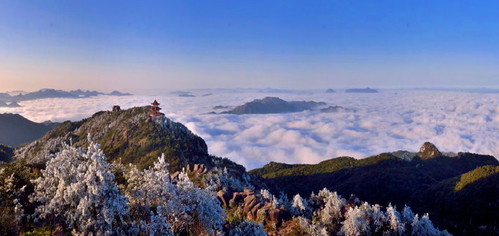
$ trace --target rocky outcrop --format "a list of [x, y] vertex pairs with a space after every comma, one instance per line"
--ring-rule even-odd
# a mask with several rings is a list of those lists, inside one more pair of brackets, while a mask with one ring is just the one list
[[435, 145], [429, 142], [425, 142], [421, 147], [419, 150], [418, 155], [420, 158], [424, 160], [434, 158], [440, 156], [442, 156], [442, 154]]
[[277, 205], [268, 199], [266, 199], [260, 194], [246, 188], [241, 192], [234, 192], [232, 193], [227, 191], [221, 190], [216, 195], [224, 208], [237, 208], [246, 219], [262, 223], [265, 225], [271, 225], [275, 227], [281, 226], [283, 222], [291, 219], [291, 215], [287, 209], [283, 206]]

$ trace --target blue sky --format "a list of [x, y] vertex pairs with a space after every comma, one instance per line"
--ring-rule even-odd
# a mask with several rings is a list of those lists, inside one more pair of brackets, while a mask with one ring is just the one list
[[66, 89], [78, 88], [107, 90], [118, 89], [133, 91], [154, 88], [183, 89], [196, 88], [245, 87], [302, 89], [363, 87], [392, 88], [421, 87], [499, 87], [499, 1], [332, 1], [143, 1], [6, 1], [0, 0], [0, 91], [19, 89], [32, 90], [47, 87]]

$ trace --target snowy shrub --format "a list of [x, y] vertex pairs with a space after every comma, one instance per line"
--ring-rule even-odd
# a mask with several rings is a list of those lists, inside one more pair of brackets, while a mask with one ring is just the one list
[[190, 180], [186, 173], [183, 170], [178, 177], [179, 179], [176, 186], [178, 190], [178, 196], [182, 205], [186, 208], [189, 215], [194, 221], [186, 221], [191, 224], [194, 222], [198, 224], [202, 230], [211, 235], [222, 230], [222, 226], [224, 223], [225, 213], [215, 195], [210, 191], [196, 187]]
[[299, 226], [307, 233], [310, 235], [319, 236], [327, 236], [329, 235], [326, 229], [320, 225], [312, 223], [311, 221], [306, 218], [299, 216], [301, 217], [298, 217]]
[[257, 223], [253, 221], [249, 221], [245, 220], [238, 223], [240, 224], [236, 226], [230, 230], [229, 235], [230, 236], [268, 236], [267, 232], [263, 229], [263, 225]]
[[433, 225], [433, 224], [429, 218], [428, 214], [424, 214], [419, 220], [418, 215], [415, 215], [415, 216], [412, 223], [412, 235], [425, 236], [449, 236], [450, 234], [446, 231], [440, 231], [436, 228]]
[[335, 224], [339, 221], [342, 216], [342, 209], [345, 206], [346, 200], [342, 198], [336, 192], [332, 192], [325, 188], [323, 190], [319, 191], [318, 195], [312, 195], [312, 202], [313, 202], [322, 206], [316, 213], [316, 215], [320, 220], [321, 224]]
[[293, 197], [292, 202], [290, 209], [290, 212], [294, 215], [308, 215], [310, 212], [310, 207], [307, 201], [302, 198], [299, 194], [298, 194]]
[[342, 227], [340, 231], [342, 235], [350, 236], [363, 235], [369, 234], [371, 230], [369, 226], [369, 222], [366, 220], [370, 218], [369, 217], [366, 211], [356, 206], [357, 207], [350, 207], [345, 214], [345, 219]]
[[386, 211], [386, 216], [389, 223], [390, 229], [392, 231], [399, 235], [403, 234], [406, 230], [404, 222], [403, 222], [400, 214], [396, 209], [396, 207], [393, 207], [390, 203]]
[[126, 175], [128, 185], [126, 192], [129, 202], [131, 215], [136, 219], [140, 219], [140, 222], [134, 223], [145, 232], [154, 232], [158, 226], [165, 230], [162, 234], [167, 234], [171, 231], [177, 233], [197, 231], [213, 234], [222, 230], [225, 214], [212, 192], [206, 189], [201, 189], [195, 186], [184, 171], [178, 175], [178, 180], [175, 185], [171, 181], [164, 155], [162, 155], [154, 165], [153, 167], [143, 171], [139, 171], [135, 166], [131, 166], [131, 170]]
[[126, 175], [128, 186], [126, 191], [126, 195], [129, 200], [129, 206], [131, 218], [135, 220], [135, 226], [140, 228], [141, 232], [154, 235], [165, 235], [172, 234], [168, 220], [185, 219], [181, 216], [183, 211], [187, 210], [180, 202], [174, 186], [170, 181], [169, 173], [167, 169], [168, 164], [164, 161], [164, 155], [157, 160], [152, 167], [142, 172], [138, 170], [135, 166], [131, 166], [131, 170]]
[[111, 167], [105, 160], [105, 156], [97, 144], [91, 143], [86, 152], [64, 144], [62, 151], [56, 154], [54, 158], [47, 162], [46, 169], [41, 171], [43, 176], [33, 181], [36, 185], [32, 200], [42, 204], [35, 210], [40, 219], [54, 219], [58, 222], [65, 223], [67, 228], [72, 230], [72, 234], [79, 235], [87, 234], [106, 235], [122, 232], [123, 218], [127, 211], [125, 198], [121, 195], [114, 181], [114, 176], [111, 172]]

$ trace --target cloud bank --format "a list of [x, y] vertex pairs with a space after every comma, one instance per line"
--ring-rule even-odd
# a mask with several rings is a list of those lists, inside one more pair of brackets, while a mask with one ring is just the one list
[[[443, 151], [463, 151], [494, 155], [499, 158], [499, 94], [482, 94], [451, 91], [447, 92], [437, 91], [386, 90], [376, 94], [363, 94], [310, 92], [288, 93], [257, 92], [253, 90], [218, 90], [202, 91], [194, 90], [192, 94], [199, 95], [211, 93], [211, 96], [181, 97], [167, 93], [162, 96], [130, 96], [124, 97], [102, 96], [80, 99], [46, 99], [22, 102], [20, 108], [0, 108], [0, 112], [18, 113], [32, 120], [40, 122], [47, 120], [57, 121], [72, 120], [79, 120], [101, 110], [110, 110], [113, 105], [119, 105], [123, 108], [146, 105], [155, 99], [159, 101], [166, 115], [176, 121], [181, 122], [207, 142], [211, 154], [227, 157], [251, 169], [259, 167], [271, 161], [291, 163], [313, 163], [339, 156], [351, 156], [357, 158], [362, 158], [379, 153], [400, 150], [416, 151], [426, 141], [432, 142]], [[277, 96], [285, 100], [306, 100], [323, 101], [331, 105], [342, 106], [353, 110], [333, 113], [322, 113], [315, 111], [308, 111], [296, 113], [260, 115], [215, 115], [206, 113], [213, 111], [213, 106], [220, 105], [236, 106], [263, 96]]]

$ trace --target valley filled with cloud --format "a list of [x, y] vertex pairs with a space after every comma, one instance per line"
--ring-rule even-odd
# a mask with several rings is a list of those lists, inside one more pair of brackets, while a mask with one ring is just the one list
[[[475, 93], [454, 91], [404, 90], [384, 90], [373, 94], [313, 91], [247, 90], [243, 89], [229, 90], [195, 90], [189, 91], [190, 96], [180, 96], [176, 93], [167, 92], [158, 96], [128, 96], [120, 97], [103, 95], [89, 98], [67, 99], [44, 99], [20, 102], [21, 108], [0, 108], [0, 113], [18, 113], [36, 122], [50, 121], [80, 120], [102, 110], [111, 110], [113, 105], [120, 105], [122, 109], [138, 106], [144, 106], [157, 99], [166, 116], [175, 121], [182, 123], [206, 141], [211, 154], [228, 158], [243, 165], [248, 169], [258, 168], [271, 161], [290, 163], [315, 163], [338, 156], [349, 156], [361, 158], [380, 153], [401, 150], [416, 151], [426, 141], [432, 142], [444, 152], [456, 152], [461, 151], [493, 155], [499, 157], [499, 93]], [[294, 113], [241, 115], [225, 114], [208, 114], [213, 111], [219, 112], [224, 110], [213, 110], [214, 106], [223, 105], [231, 108], [267, 96], [274, 96], [289, 101], [307, 101], [326, 102], [328, 106], [340, 106], [348, 108], [334, 112], [322, 112], [318, 109]]]

